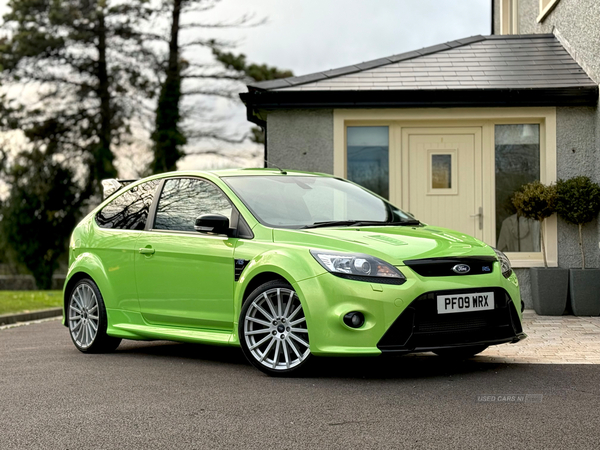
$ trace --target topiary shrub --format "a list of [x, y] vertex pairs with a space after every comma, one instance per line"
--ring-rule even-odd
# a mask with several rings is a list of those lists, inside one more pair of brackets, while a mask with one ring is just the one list
[[582, 259], [582, 268], [585, 269], [585, 255], [582, 238], [582, 227], [596, 218], [600, 212], [600, 185], [591, 181], [589, 177], [585, 176], [578, 176], [565, 180], [558, 180], [557, 185], [557, 195], [556, 210], [559, 216], [563, 218], [566, 222], [577, 225], [579, 230], [579, 243]]
[[541, 244], [544, 263], [544, 267], [548, 267], [545, 248], [543, 221], [554, 213], [556, 204], [557, 196], [556, 186], [553, 185], [547, 186], [538, 181], [524, 185], [517, 191], [513, 195], [512, 202], [516, 209], [518, 215], [527, 219], [535, 220], [540, 222]]

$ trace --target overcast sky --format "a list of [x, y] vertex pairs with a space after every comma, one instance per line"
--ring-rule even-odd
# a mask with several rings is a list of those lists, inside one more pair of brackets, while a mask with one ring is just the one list
[[[211, 35], [235, 40], [239, 43], [235, 51], [245, 53], [250, 62], [262, 63], [293, 71], [295, 75], [299, 75], [341, 67], [474, 35], [491, 33], [491, 0], [222, 0], [217, 7], [201, 16], [203, 21], [235, 19], [246, 13], [253, 13], [259, 18], [267, 18], [267, 23], [258, 27], [238, 30], [211, 31]], [[229, 108], [230, 128], [242, 132], [251, 125], [246, 121], [244, 105], [239, 104]], [[208, 157], [188, 157], [180, 164], [180, 168], [202, 168], [215, 163]], [[6, 12], [7, 0], [0, 0], [0, 13]]]
[[211, 13], [221, 17], [234, 16], [246, 12], [253, 12], [260, 16], [268, 18], [268, 23], [256, 28], [244, 30], [238, 34], [242, 40], [237, 50], [247, 54], [249, 60], [289, 69], [298, 75], [340, 67], [391, 55], [477, 34], [491, 34], [491, 0], [225, 0]]

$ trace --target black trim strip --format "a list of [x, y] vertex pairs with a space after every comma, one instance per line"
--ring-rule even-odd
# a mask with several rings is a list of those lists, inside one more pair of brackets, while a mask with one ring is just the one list
[[239, 95], [250, 111], [260, 108], [268, 110], [298, 108], [366, 108], [371, 107], [378, 108], [445, 107], [460, 107], [559, 106], [597, 106], [599, 90], [597, 85], [560, 87], [477, 89], [404, 90], [394, 91], [268, 91], [253, 90]]
[[371, 283], [391, 285], [401, 285], [406, 282], [406, 278], [394, 278], [390, 277], [388, 278], [384, 277], [372, 276], [361, 276], [357, 275], [345, 274], [334, 272], [328, 272], [338, 277], [354, 281], [368, 282]]
[[234, 280], [237, 282], [241, 276], [243, 272], [243, 271], [250, 261], [249, 260], [239, 259], [235, 259], [234, 274]]

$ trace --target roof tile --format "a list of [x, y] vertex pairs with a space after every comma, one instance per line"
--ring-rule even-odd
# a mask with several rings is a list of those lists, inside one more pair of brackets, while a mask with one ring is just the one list
[[294, 91], [344, 90], [348, 91], [367, 90], [398, 90], [480, 88], [499, 88], [595, 86], [593, 82], [553, 35], [527, 35], [523, 36], [475, 36], [371, 61], [303, 76], [250, 84], [252, 88], [261, 90]]

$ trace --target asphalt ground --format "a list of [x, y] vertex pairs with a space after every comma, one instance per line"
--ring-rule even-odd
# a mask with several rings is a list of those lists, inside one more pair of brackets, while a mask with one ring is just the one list
[[472, 361], [449, 363], [434, 357], [318, 359], [306, 377], [285, 379], [269, 378], [248, 364], [239, 349], [173, 343], [124, 341], [115, 354], [85, 355], [76, 350], [60, 321], [50, 321], [0, 330], [0, 449], [222, 449], [395, 449], [400, 448], [423, 449], [600, 449], [600, 364], [514, 364]]

